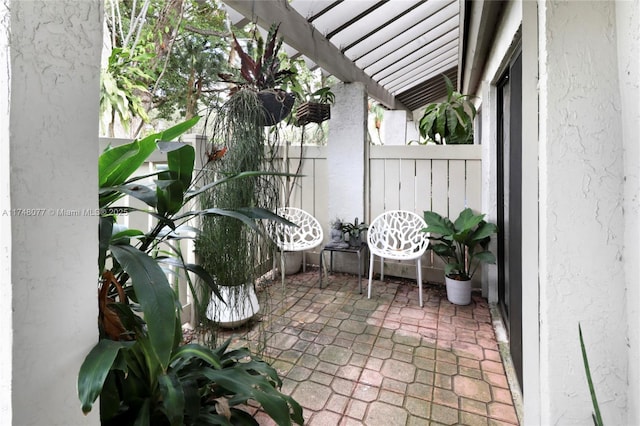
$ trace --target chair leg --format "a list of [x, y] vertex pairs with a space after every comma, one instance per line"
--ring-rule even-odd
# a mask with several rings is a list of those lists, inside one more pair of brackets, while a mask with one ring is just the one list
[[419, 304], [422, 309], [423, 305], [423, 298], [422, 279], [421, 260], [420, 258], [416, 260], [417, 272], [417, 282], [419, 290]]
[[380, 272], [381, 270], [380, 279], [382, 281], [384, 281], [384, 259], [382, 256], [380, 259], [381, 265]]
[[372, 280], [374, 268], [374, 254], [371, 253], [370, 256], [369, 274], [368, 285], [368, 299], [370, 299], [371, 298]]
[[273, 262], [271, 278], [275, 281], [276, 275], [276, 262], [277, 252], [276, 250], [273, 254]]
[[284, 293], [285, 287], [285, 260], [284, 258], [285, 254], [284, 250], [281, 250], [281, 257], [280, 255], [281, 263], [281, 267], [280, 271], [281, 273], [282, 289]]

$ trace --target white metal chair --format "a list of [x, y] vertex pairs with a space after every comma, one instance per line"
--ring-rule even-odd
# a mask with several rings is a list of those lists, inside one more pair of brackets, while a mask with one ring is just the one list
[[416, 274], [419, 291], [419, 305], [423, 307], [421, 258], [428, 246], [428, 234], [420, 231], [427, 226], [422, 217], [410, 211], [394, 210], [382, 213], [371, 222], [368, 229], [367, 235], [370, 258], [368, 289], [368, 298], [371, 297], [372, 280], [374, 268], [374, 256], [381, 257], [381, 280], [384, 280], [384, 259], [403, 260], [416, 260]]
[[[301, 209], [293, 207], [284, 207], [276, 210], [277, 214], [297, 225], [298, 227], [277, 223], [273, 229], [272, 237], [276, 243], [281, 254], [281, 275], [284, 286], [284, 252], [301, 251], [303, 255], [303, 269], [306, 265], [305, 251], [319, 246], [322, 242], [324, 237], [322, 228], [317, 219], [307, 212]], [[274, 257], [274, 271], [275, 269], [275, 255]]]

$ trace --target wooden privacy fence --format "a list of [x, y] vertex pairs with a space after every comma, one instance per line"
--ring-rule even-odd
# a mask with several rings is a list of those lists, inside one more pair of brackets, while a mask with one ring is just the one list
[[[432, 145], [425, 146], [409, 145], [405, 146], [370, 146], [367, 166], [365, 220], [368, 223], [384, 211], [399, 209], [413, 211], [421, 215], [427, 209], [455, 218], [464, 208], [469, 207], [478, 212], [482, 210], [482, 178], [481, 145], [440, 146]], [[305, 175], [295, 180], [292, 196], [289, 205], [301, 208], [313, 214], [324, 227], [326, 241], [329, 235], [330, 214], [327, 210], [328, 183], [331, 171], [327, 160], [326, 147], [298, 147], [288, 148], [289, 171]], [[423, 260], [425, 280], [443, 282], [443, 274], [441, 262], [428, 252]], [[415, 279], [415, 267], [411, 265], [386, 261], [386, 270], [389, 274]], [[356, 266], [343, 264], [343, 270], [356, 271]], [[309, 258], [317, 261], [319, 249]], [[280, 167], [284, 170], [284, 162], [280, 156]]]

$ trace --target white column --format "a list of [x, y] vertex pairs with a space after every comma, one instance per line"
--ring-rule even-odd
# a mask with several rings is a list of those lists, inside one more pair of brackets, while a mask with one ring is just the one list
[[540, 364], [541, 424], [587, 424], [591, 422], [591, 403], [583, 366], [578, 337], [578, 322], [582, 325], [593, 376], [604, 420], [609, 424], [627, 424], [627, 346], [626, 281], [637, 287], [637, 276], [625, 277], [625, 261], [637, 263], [637, 258], [625, 260], [625, 236], [623, 207], [624, 155], [621, 126], [621, 103], [616, 48], [615, 3], [602, 1], [580, 2], [542, 2], [538, 2], [540, 29], [539, 87], [540, 93], [539, 127], [540, 189], [539, 213], [540, 227]]
[[[10, 165], [8, 185], [2, 180], [0, 227], [2, 231], [2, 313], [12, 313], [13, 340], [11, 370], [12, 392], [11, 400], [12, 422], [17, 425], [78, 425], [99, 423], [98, 407], [88, 416], [83, 416], [77, 394], [77, 374], [83, 359], [97, 340], [97, 279], [98, 217], [83, 211], [97, 208], [97, 181], [99, 74], [102, 39], [101, 1], [4, 1], [0, 8], [1, 32], [0, 47], [8, 25], [11, 33], [10, 56], [0, 56], [3, 67], [0, 88], [9, 98], [2, 97], [0, 128], [2, 139], [1, 169], [5, 179]], [[2, 319], [3, 348], [7, 347], [11, 331]], [[6, 388], [6, 367], [3, 362], [0, 388]], [[14, 299], [9, 310], [4, 296], [11, 291]], [[10, 79], [10, 93], [4, 87], [8, 75]], [[10, 207], [11, 217], [3, 216], [5, 207]], [[8, 229], [11, 233], [11, 242], [4, 239]], [[11, 273], [10, 282], [5, 283], [7, 269]], [[10, 158], [6, 155], [8, 141]]]
[[[331, 88], [335, 94], [336, 101], [332, 107], [332, 117], [329, 123], [329, 136], [327, 150], [328, 198], [328, 216], [331, 221], [340, 217], [343, 221], [353, 222], [356, 217], [367, 222], [371, 219], [366, 217], [366, 180], [368, 151], [367, 132], [367, 98], [363, 83], [341, 83]], [[334, 269], [339, 271], [358, 272], [357, 260], [356, 256], [342, 255], [335, 255]], [[328, 223], [323, 224], [327, 241], [330, 234], [330, 227]]]
[[1, 0], [0, 5], [0, 75], [4, 76], [0, 80], [0, 142], [0, 166], [0, 335], [3, 336], [4, 344], [0, 345], [0, 418], [8, 424], [12, 424], [11, 398], [12, 362], [12, 347], [11, 343], [13, 339], [12, 320], [12, 295], [11, 264], [12, 260], [11, 249], [11, 217], [1, 214], [11, 209], [10, 177], [10, 144], [5, 142], [9, 140], [10, 130], [9, 126], [10, 116], [10, 86], [11, 70], [9, 54], [10, 26], [9, 21], [10, 17], [9, 12], [8, 0]]
[[[381, 125], [382, 141], [385, 146], [394, 145], [406, 145], [407, 141], [407, 131], [409, 127], [407, 120], [407, 112], [402, 110], [385, 110]], [[412, 126], [415, 123], [411, 122]]]
[[327, 150], [328, 174], [328, 213], [331, 220], [338, 217], [348, 221], [353, 221], [355, 217], [362, 219], [365, 215], [365, 184], [366, 162], [368, 148], [366, 136], [367, 109], [364, 85], [360, 83], [347, 84], [341, 83], [331, 88], [336, 96], [336, 101], [332, 108], [332, 118], [329, 122], [329, 137]]

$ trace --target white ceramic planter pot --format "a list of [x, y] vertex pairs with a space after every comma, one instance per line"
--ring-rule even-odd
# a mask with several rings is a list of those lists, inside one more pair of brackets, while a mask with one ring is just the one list
[[449, 278], [450, 277], [445, 276], [447, 296], [447, 298], [451, 303], [459, 305], [468, 305], [471, 301], [471, 280], [461, 281]]
[[242, 286], [220, 286], [219, 289], [223, 299], [225, 300], [226, 304], [221, 301], [215, 294], [212, 294], [211, 300], [208, 306], [206, 316], [211, 320], [217, 323], [224, 328], [236, 328], [246, 323], [254, 316], [258, 313], [260, 308], [257, 296], [253, 285], [246, 285]]
[[[302, 251], [288, 251], [284, 253], [284, 261], [285, 259], [284, 266], [285, 276], [295, 274], [299, 272], [302, 266], [303, 255]], [[280, 267], [281, 263], [278, 263], [278, 267]]]

